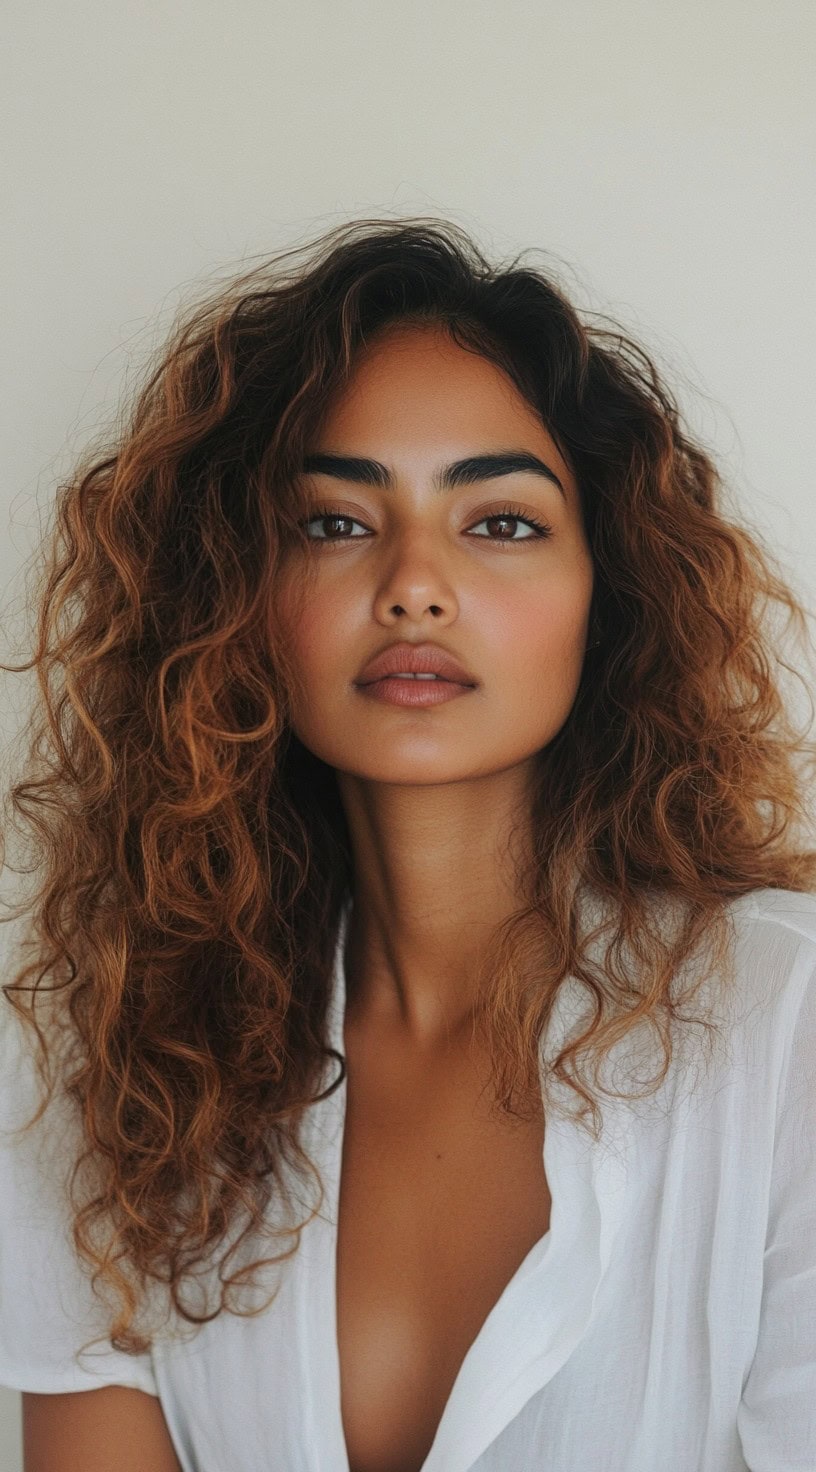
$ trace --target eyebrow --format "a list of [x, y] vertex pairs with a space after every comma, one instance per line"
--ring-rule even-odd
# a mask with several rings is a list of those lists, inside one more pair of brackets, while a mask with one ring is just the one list
[[[433, 477], [433, 486], [440, 491], [520, 472], [536, 474], [555, 484], [566, 500], [563, 484], [551, 468], [537, 456], [524, 450], [508, 450], [467, 457], [442, 467]], [[373, 459], [329, 453], [312, 453], [303, 458], [302, 471], [324, 474], [348, 481], [389, 489], [395, 489], [396, 478], [386, 465]]]

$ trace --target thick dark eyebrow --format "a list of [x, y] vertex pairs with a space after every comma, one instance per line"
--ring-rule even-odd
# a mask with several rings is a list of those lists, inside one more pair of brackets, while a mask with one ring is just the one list
[[[534, 473], [554, 483], [566, 499], [563, 485], [552, 469], [536, 455], [522, 450], [510, 450], [468, 457], [449, 464], [436, 473], [433, 482], [435, 489], [440, 491], [520, 472]], [[344, 480], [389, 489], [395, 488], [395, 478], [384, 464], [372, 459], [328, 453], [312, 453], [305, 457], [302, 466], [304, 472], [321, 473]]]

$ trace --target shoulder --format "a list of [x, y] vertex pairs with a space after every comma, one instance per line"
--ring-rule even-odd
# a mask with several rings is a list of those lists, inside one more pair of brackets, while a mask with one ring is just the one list
[[746, 928], [760, 926], [772, 931], [790, 931], [798, 933], [816, 949], [816, 893], [772, 888], [760, 888], [752, 891], [736, 900], [730, 902], [729, 908], [738, 924]]
[[47, 1395], [122, 1385], [157, 1395], [150, 1351], [134, 1356], [114, 1349], [108, 1340], [110, 1315], [75, 1250], [69, 1183], [80, 1146], [79, 1135], [59, 1093], [31, 1129], [19, 1134], [22, 1125], [31, 1119], [42, 1096], [30, 1031], [6, 1002], [0, 1012], [0, 1386]]
[[774, 997], [783, 1006], [801, 1003], [804, 993], [816, 980], [816, 894], [783, 889], [762, 888], [729, 903], [735, 946], [736, 974], [743, 991], [752, 998], [755, 988], [760, 996]]
[[741, 1039], [747, 1057], [757, 1064], [762, 1062], [780, 1077], [789, 1063], [791, 1052], [816, 1046], [816, 894], [780, 889], [759, 889], [729, 904], [734, 940], [733, 965], [722, 1013], [730, 1020], [732, 1040]]
[[707, 946], [686, 959], [673, 982], [673, 999], [677, 1008], [671, 1027], [672, 1055], [666, 1087], [676, 1103], [689, 1092], [702, 1101], [716, 1095], [742, 1110], [765, 1109], [779, 1092], [793, 1056], [810, 1047], [816, 1052], [816, 894], [783, 889], [759, 888], [725, 902], [726, 948], [715, 955]]

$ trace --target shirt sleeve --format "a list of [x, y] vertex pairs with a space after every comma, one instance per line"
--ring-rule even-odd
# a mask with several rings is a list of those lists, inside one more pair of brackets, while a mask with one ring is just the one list
[[749, 1472], [805, 1472], [816, 1467], [816, 943], [808, 937], [799, 951], [801, 978], [798, 988], [798, 1001], [779, 1093], [763, 1271], [763, 1284], [757, 1348], [744, 1386], [737, 1416], [737, 1428]]
[[97, 1388], [113, 1384], [137, 1388], [158, 1396], [150, 1351], [135, 1356], [113, 1349], [107, 1337], [108, 1313], [91, 1287], [90, 1270], [79, 1260], [71, 1238], [71, 1213], [65, 1185], [76, 1155], [69, 1147], [70, 1134], [59, 1126], [55, 1099], [32, 1130], [15, 1137], [13, 1129], [32, 1116], [40, 1094], [29, 1030], [0, 996], [0, 1384], [20, 1391], [63, 1392]]

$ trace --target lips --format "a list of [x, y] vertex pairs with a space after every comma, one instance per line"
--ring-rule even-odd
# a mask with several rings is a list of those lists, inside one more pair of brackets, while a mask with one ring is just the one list
[[390, 646], [371, 659], [363, 668], [356, 680], [357, 685], [367, 685], [391, 675], [412, 674], [433, 674], [442, 679], [472, 687], [478, 683], [458, 660], [438, 645], [428, 643], [416, 645], [403, 642]]

